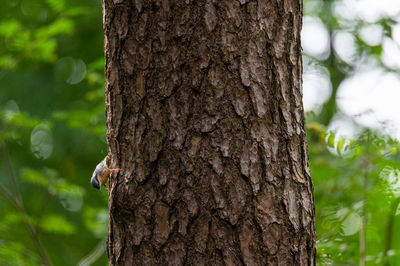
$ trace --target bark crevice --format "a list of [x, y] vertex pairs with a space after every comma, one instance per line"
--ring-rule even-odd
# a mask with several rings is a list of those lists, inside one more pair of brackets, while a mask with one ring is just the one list
[[103, 0], [106, 67], [106, 95], [107, 137], [111, 164], [122, 170], [110, 178], [109, 197], [110, 220], [108, 246], [110, 265], [315, 265], [315, 247], [314, 214], [311, 177], [308, 169], [302, 104], [301, 77], [302, 72], [300, 39], [302, 3], [296, 0], [280, 1], [232, 1], [228, 0], [174, 1], [141, 1]]

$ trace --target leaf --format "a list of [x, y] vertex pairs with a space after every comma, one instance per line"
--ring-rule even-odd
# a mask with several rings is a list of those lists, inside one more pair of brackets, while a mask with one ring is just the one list
[[62, 178], [58, 178], [54, 185], [54, 189], [55, 188], [57, 194], [62, 195], [68, 195], [72, 196], [81, 197], [84, 195], [84, 190], [80, 187], [76, 185], [72, 184], [71, 184], [64, 179]]
[[13, 36], [12, 47], [16, 49], [17, 50], [23, 50], [28, 48], [31, 44], [31, 33], [28, 31], [20, 31], [16, 33]]
[[92, 62], [88, 65], [88, 69], [95, 71], [94, 70], [104, 71], [105, 63], [105, 61], [103, 57], [100, 58]]
[[34, 117], [32, 117], [26, 113], [20, 111], [18, 105], [14, 100], [10, 100], [1, 108], [0, 109], [0, 121], [2, 120], [3, 121], [7, 124], [17, 127], [29, 128], [33, 128], [34, 127], [40, 123], [40, 120]]
[[47, 177], [42, 174], [41, 172], [34, 170], [30, 168], [23, 168], [21, 172], [21, 179], [26, 182], [30, 183], [44, 187], [48, 187], [50, 183]]
[[46, 1], [51, 8], [56, 12], [58, 13], [65, 9], [65, 4], [66, 6], [65, 0], [46, 0]]
[[107, 230], [108, 216], [107, 209], [102, 208], [100, 209], [96, 209], [89, 207], [87, 208], [86, 208], [84, 212], [84, 216], [85, 224], [88, 230], [89, 230], [98, 238], [102, 238], [107, 234]]
[[49, 30], [50, 31], [52, 35], [61, 34], [72, 34], [74, 30], [74, 23], [72, 20], [64, 18], [56, 20], [53, 24], [50, 25]]
[[75, 7], [73, 7], [66, 10], [65, 13], [68, 16], [75, 16], [87, 14], [91, 11], [86, 7], [80, 6], [79, 6]]
[[59, 35], [67, 35], [72, 34], [75, 28], [75, 25], [73, 21], [69, 19], [63, 18], [62, 18], [55, 21], [51, 24], [47, 26], [40, 28], [35, 31], [35, 36], [38, 42], [42, 42], [46, 41], [50, 38]]
[[34, 53], [30, 53], [28, 57], [32, 59], [33, 59], [46, 62], [54, 62], [57, 58], [55, 52], [57, 46], [57, 42], [54, 40], [46, 40], [44, 41], [38, 42], [38, 43], [35, 48], [35, 52]]
[[308, 128], [309, 130], [314, 131], [320, 133], [318, 132], [324, 131], [324, 126], [322, 124], [315, 122], [311, 122], [310, 124], [309, 122]]
[[0, 36], [9, 37], [10, 37], [14, 35], [19, 31], [21, 27], [21, 23], [18, 21], [14, 19], [9, 19], [11, 20], [7, 20], [0, 22]]
[[12, 242], [0, 241], [0, 265], [8, 265], [29, 266], [40, 265], [38, 256], [32, 251], [27, 249], [26, 245], [21, 243], [16, 242]]
[[15, 58], [10, 55], [6, 55], [4, 56], [0, 56], [0, 68], [9, 69], [11, 69], [15, 67], [16, 66], [16, 62]]
[[55, 214], [52, 214], [45, 216], [40, 223], [40, 227], [45, 231], [52, 233], [63, 234], [72, 234], [76, 232], [76, 228], [69, 222], [63, 217], [60, 215]]
[[345, 139], [343, 138], [342, 138], [338, 141], [337, 146], [337, 152], [340, 153], [342, 152], [342, 149], [345, 143]]
[[327, 143], [329, 147], [334, 148], [335, 146], [335, 134], [331, 133], [328, 138], [328, 142]]
[[370, 50], [371, 54], [379, 56], [381, 56], [383, 49], [381, 45], [377, 46], [374, 46], [370, 47]]

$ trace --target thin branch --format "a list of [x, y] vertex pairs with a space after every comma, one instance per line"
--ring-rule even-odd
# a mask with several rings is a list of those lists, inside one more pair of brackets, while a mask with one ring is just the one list
[[397, 209], [400, 202], [400, 197], [398, 197], [392, 202], [387, 224], [386, 231], [385, 243], [383, 255], [384, 257], [384, 264], [385, 266], [389, 266], [389, 258], [388, 253], [391, 248], [392, 244], [393, 231], [394, 223], [395, 218]]
[[38, 236], [35, 228], [30, 222], [26, 215], [23, 215], [24, 221], [25, 226], [29, 232], [34, 243], [39, 253], [42, 258], [44, 264], [48, 266], [52, 266], [53, 265], [47, 253]]
[[11, 193], [9, 193], [5, 187], [1, 184], [0, 185], [0, 194], [7, 200], [8, 200], [17, 210], [19, 206], [18, 204], [13, 197]]
[[367, 197], [368, 195], [368, 183], [369, 171], [371, 160], [370, 156], [368, 153], [370, 141], [370, 134], [368, 131], [367, 144], [367, 156], [365, 159], [365, 170], [363, 180], [363, 201], [362, 216], [361, 220], [360, 241], [360, 266], [365, 266], [366, 258], [366, 230], [368, 219]]
[[48, 255], [46, 250], [42, 244], [38, 235], [36, 229], [32, 224], [28, 218], [28, 215], [25, 210], [22, 198], [20, 192], [16, 183], [15, 177], [13, 169], [6, 144], [7, 143], [3, 142], [1, 144], [3, 152], [4, 157], [6, 158], [5, 162], [6, 162], [9, 174], [8, 178], [14, 191], [14, 195], [7, 191], [4, 186], [0, 184], [0, 192], [15, 208], [23, 217], [23, 222], [30, 235], [31, 238], [44, 264], [48, 266], [52, 266], [53, 265]]
[[104, 254], [104, 253], [106, 249], [106, 239], [102, 239], [98, 244], [94, 250], [85, 257], [80, 260], [78, 264], [78, 266], [87, 266], [91, 265], [99, 259], [102, 254]]
[[1, 146], [3, 154], [7, 168], [8, 174], [8, 178], [12, 188], [14, 194], [18, 202], [22, 205], [22, 198], [16, 183], [16, 180], [14, 172], [12, 166], [8, 150], [5, 142], [1, 142]]
[[15, 208], [21, 215], [23, 218], [23, 222], [31, 237], [42, 259], [44, 264], [48, 266], [49, 266], [53, 265], [49, 257], [38, 236], [35, 228], [31, 223], [28, 218], [26, 213], [22, 205], [20, 205], [20, 202], [16, 201], [8, 191], [0, 184], [0, 194], [4, 196]]

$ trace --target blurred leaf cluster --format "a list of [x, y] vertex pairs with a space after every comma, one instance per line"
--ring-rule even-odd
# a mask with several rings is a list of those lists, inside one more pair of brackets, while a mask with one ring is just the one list
[[[360, 249], [363, 245], [366, 252], [365, 260], [367, 264], [396, 265], [400, 264], [400, 241], [396, 236], [400, 219], [400, 204], [400, 145], [398, 141], [379, 133], [366, 129], [354, 139], [346, 139], [326, 130], [323, 125], [314, 123], [308, 125], [310, 168], [314, 182], [314, 193], [316, 205], [316, 226], [318, 237], [318, 265], [356, 265], [360, 259]], [[361, 240], [362, 236], [366, 239]]]
[[104, 63], [101, 1], [95, 0], [80, 1], [76, 0], [5, 0], [0, 10], [0, 177], [0, 265], [107, 265], [105, 242], [107, 235], [107, 196], [90, 188], [89, 180], [95, 166], [107, 154], [104, 97]]
[[[304, 0], [304, 20], [321, 25], [326, 33], [327, 45], [326, 49], [317, 53], [304, 51], [304, 73], [315, 72], [328, 79], [330, 91], [328, 97], [312, 110], [306, 113], [310, 168], [314, 184], [314, 193], [316, 208], [317, 254], [317, 265], [400, 265], [400, 226], [400, 146], [398, 140], [387, 134], [385, 122], [372, 126], [360, 119], [364, 114], [350, 115], [344, 111], [338, 103], [338, 92], [342, 83], [356, 74], [360, 69], [366, 67], [379, 69], [384, 73], [389, 72], [398, 75], [399, 69], [385, 58], [384, 43], [394, 43], [392, 33], [394, 28], [400, 21], [399, 14], [393, 14], [371, 10], [369, 14], [375, 14], [367, 19], [359, 15], [357, 8], [348, 8], [359, 4], [363, 1], [347, 0]], [[351, 128], [352, 134], [348, 135], [340, 134], [336, 130], [346, 126]], [[347, 121], [338, 127], [336, 121]], [[379, 34], [365, 34], [372, 31]], [[364, 1], [366, 5], [372, 1]], [[371, 35], [378, 36], [375, 40]]]

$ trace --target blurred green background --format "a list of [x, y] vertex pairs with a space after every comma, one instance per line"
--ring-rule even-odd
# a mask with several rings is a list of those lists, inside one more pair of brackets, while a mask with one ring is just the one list
[[[0, 10], [0, 229], [0, 265], [42, 265], [50, 262], [54, 265], [107, 265], [105, 246], [108, 228], [107, 195], [90, 188], [89, 180], [94, 168], [107, 154], [104, 97], [104, 67], [101, 1], [97, 0], [3, 0]], [[315, 191], [318, 265], [356, 265], [365, 260], [368, 265], [400, 265], [399, 209], [400, 195], [400, 164], [398, 134], [386, 130], [388, 121], [373, 124], [362, 122], [363, 113], [351, 114], [339, 102], [342, 90], [354, 90], [351, 86], [341, 86], [350, 78], [355, 76], [364, 64], [399, 78], [399, 68], [395, 65], [387, 63], [385, 43], [393, 40], [393, 29], [398, 26], [399, 13], [383, 12], [373, 18], [360, 16], [351, 6], [352, 2], [360, 4], [360, 0], [304, 0], [305, 21], [303, 34], [304, 58], [304, 88], [310, 165]], [[364, 30], [371, 28], [378, 29], [378, 41], [369, 39]], [[391, 5], [390, 0], [384, 0], [380, 5]], [[366, 116], [373, 111], [365, 109]]]
[[108, 228], [107, 195], [91, 188], [89, 181], [94, 168], [107, 154], [104, 97], [104, 70], [102, 18], [101, 1], [26, 0], [20, 1], [6, 0], [1, 2], [0, 15], [0, 173], [1, 194], [0, 203], [0, 265], [41, 265], [47, 255], [54, 265], [107, 265], [105, 242]]

